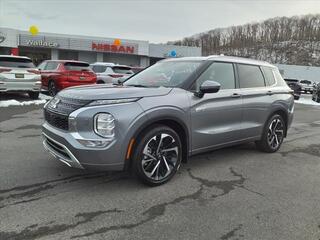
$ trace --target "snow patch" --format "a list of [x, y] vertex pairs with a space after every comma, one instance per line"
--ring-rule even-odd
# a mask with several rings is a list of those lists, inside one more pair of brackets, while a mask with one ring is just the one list
[[299, 100], [295, 100], [295, 103], [301, 104], [308, 105], [320, 106], [320, 103], [318, 103], [314, 101], [310, 98], [300, 98]]
[[22, 106], [35, 105], [45, 104], [46, 102], [46, 100], [44, 99], [40, 100], [26, 101], [24, 101], [20, 102], [16, 100], [12, 100], [0, 101], [0, 107], [18, 106]]
[[47, 95], [45, 95], [41, 93], [40, 92], [39, 99], [43, 99], [48, 100], [52, 99], [52, 97]]
[[0, 101], [0, 107], [18, 106], [22, 106], [39, 105], [44, 104], [49, 100], [53, 97], [51, 97], [43, 94], [40, 94], [39, 97], [39, 99], [35, 100], [17, 101], [19, 100], [12, 99], [8, 100], [4, 100]]

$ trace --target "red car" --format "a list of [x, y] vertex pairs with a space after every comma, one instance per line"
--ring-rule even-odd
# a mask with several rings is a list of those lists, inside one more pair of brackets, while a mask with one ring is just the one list
[[42, 87], [44, 90], [48, 90], [50, 96], [56, 96], [57, 92], [65, 88], [74, 86], [91, 84], [95, 84], [97, 79], [96, 74], [89, 68], [89, 64], [85, 62], [78, 61], [62, 60], [48, 60], [41, 63], [38, 67], [41, 73]]

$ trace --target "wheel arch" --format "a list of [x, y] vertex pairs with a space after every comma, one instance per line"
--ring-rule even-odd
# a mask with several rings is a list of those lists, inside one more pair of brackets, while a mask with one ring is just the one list
[[[160, 116], [149, 119], [139, 126], [132, 136], [131, 139], [135, 139], [133, 146], [133, 149], [136, 148], [136, 145], [139, 140], [139, 138], [149, 129], [153, 127], [151, 126], [158, 125], [163, 125], [171, 128], [175, 131], [176, 131], [180, 138], [182, 145], [182, 162], [187, 162], [189, 155], [189, 145], [190, 143], [188, 127], [186, 125], [182, 120], [176, 117], [172, 116]], [[131, 152], [130, 157], [131, 158], [126, 160], [125, 169], [127, 169], [131, 167], [132, 159], [131, 160], [132, 154]]]

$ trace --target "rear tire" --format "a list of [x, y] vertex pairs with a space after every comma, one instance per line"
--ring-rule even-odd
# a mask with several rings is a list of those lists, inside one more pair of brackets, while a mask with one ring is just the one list
[[49, 81], [48, 88], [48, 92], [50, 96], [54, 97], [57, 93], [58, 91], [56, 85], [54, 81]]
[[172, 178], [180, 167], [182, 156], [182, 144], [179, 135], [172, 129], [164, 125], [155, 125], [150, 128], [148, 128], [137, 141], [137, 143], [132, 160], [133, 162], [133, 170], [140, 181], [150, 186], [157, 186], [165, 183]]
[[30, 98], [35, 100], [39, 98], [39, 92], [28, 92], [28, 94]]
[[286, 129], [286, 125], [281, 115], [276, 114], [270, 117], [265, 125], [261, 139], [258, 141], [256, 141], [256, 145], [259, 150], [264, 152], [271, 153], [278, 151], [281, 146], [284, 139]]

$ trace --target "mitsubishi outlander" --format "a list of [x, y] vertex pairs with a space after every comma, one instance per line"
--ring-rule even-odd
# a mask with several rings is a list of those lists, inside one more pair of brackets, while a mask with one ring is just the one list
[[181, 163], [186, 161], [192, 155], [246, 142], [255, 142], [258, 149], [270, 153], [276, 152], [283, 142], [293, 118], [294, 104], [293, 92], [287, 85], [276, 67], [266, 62], [234, 57], [220, 56], [181, 58], [163, 60], [131, 77], [121, 85], [114, 86], [106, 85], [94, 85], [69, 88], [60, 92], [44, 106], [45, 122], [43, 126], [44, 147], [53, 155], [68, 166], [84, 169], [109, 170], [123, 170], [130, 169], [144, 182], [153, 186], [162, 184], [171, 179], [179, 168]]

